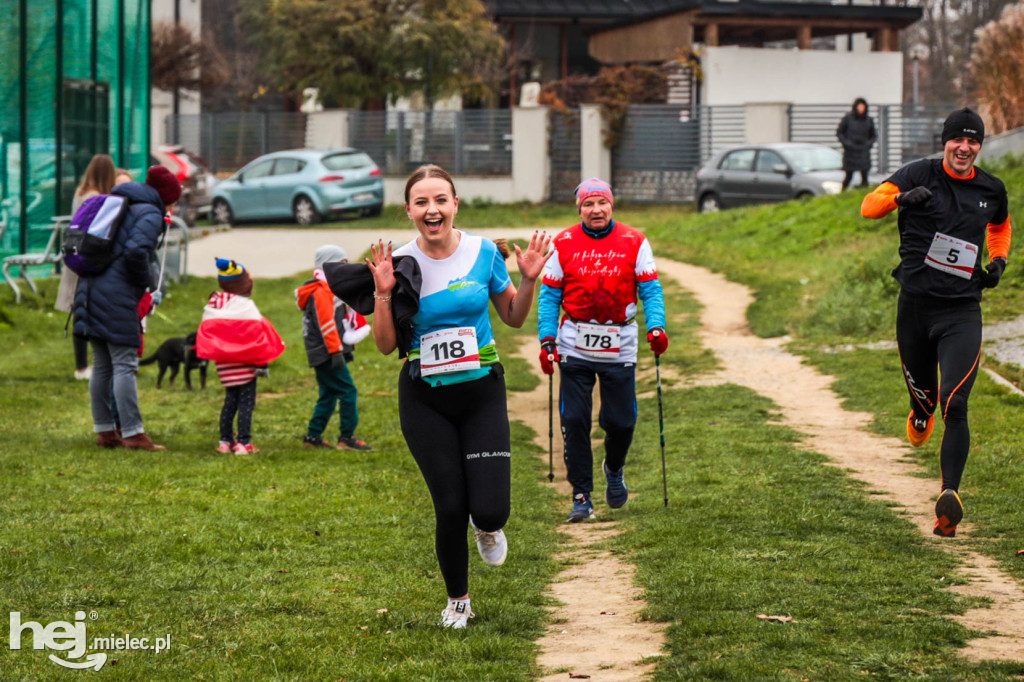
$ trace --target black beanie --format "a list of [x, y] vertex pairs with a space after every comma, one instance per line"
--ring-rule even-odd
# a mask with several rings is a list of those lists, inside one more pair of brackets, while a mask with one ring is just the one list
[[953, 112], [946, 118], [943, 127], [941, 141], [944, 146], [949, 140], [961, 137], [968, 137], [977, 140], [979, 144], [983, 142], [985, 132], [983, 120], [976, 112], [967, 107]]

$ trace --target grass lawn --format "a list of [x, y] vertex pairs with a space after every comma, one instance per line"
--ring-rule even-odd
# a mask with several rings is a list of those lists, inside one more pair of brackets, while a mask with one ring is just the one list
[[[302, 350], [300, 315], [292, 300], [297, 278], [257, 282], [254, 299], [290, 347], [261, 383], [253, 440], [264, 452], [254, 458], [214, 455], [222, 390], [213, 375], [205, 392], [155, 386], [156, 366], [140, 369], [141, 405], [149, 433], [171, 450], [159, 454], [99, 450], [92, 443], [86, 386], [71, 379], [72, 345], [62, 337], [63, 315], [50, 312], [56, 281], [18, 307], [0, 290], [10, 324], [0, 329], [0, 467], [7, 522], [0, 531], [0, 572], [8, 610], [42, 623], [73, 620], [76, 609], [98, 613], [88, 624], [89, 637], [126, 632], [139, 637], [172, 636], [170, 652], [113, 652], [102, 673], [115, 679], [527, 680], [536, 675], [534, 642], [546, 624], [544, 589], [560, 567], [552, 558], [562, 543], [558, 530], [568, 505], [544, 484], [547, 469], [522, 426], [513, 429], [513, 506], [510, 560], [498, 571], [471, 557], [470, 583], [477, 617], [464, 632], [445, 632], [434, 625], [445, 597], [432, 548], [433, 515], [424, 484], [402, 440], [395, 408], [398, 361], [362, 343], [352, 369], [360, 389], [360, 436], [375, 445], [374, 453], [315, 453], [299, 445], [317, 390]], [[771, 403], [740, 387], [674, 388], [664, 401], [670, 502], [663, 508], [656, 400], [643, 397], [628, 474], [636, 499], [615, 515], [627, 530], [609, 544], [637, 564], [651, 619], [667, 623], [668, 649], [657, 665], [655, 679], [802, 680], [888, 679], [995, 680], [1024, 675], [1024, 664], [970, 664], [956, 654], [970, 633], [948, 617], [972, 604], [947, 589], [959, 580], [956, 561], [867, 491], [794, 444], [796, 434], [776, 424]], [[619, 206], [615, 217], [648, 231], [657, 255], [705, 264], [758, 289], [751, 320], [760, 334], [789, 333], [813, 362], [841, 378], [837, 388], [854, 406], [877, 414], [875, 429], [899, 435], [906, 401], [892, 352], [822, 353], [822, 346], [891, 337], [894, 291], [885, 274], [895, 253], [895, 220], [865, 221], [856, 216], [860, 193], [697, 217], [688, 208]], [[1020, 402], [981, 378], [971, 404], [977, 445], [965, 477], [967, 511], [980, 527], [973, 541], [1021, 577], [1009, 551], [1023, 520], [1013, 507], [1022, 496], [1018, 477], [1006, 475], [1023, 443], [1012, 427]], [[696, 339], [697, 305], [678, 287], [667, 283], [672, 347], [662, 364], [690, 376], [715, 364]], [[150, 327], [147, 347], [196, 327], [212, 279], [174, 287]], [[481, 209], [477, 220], [460, 209], [460, 225], [568, 225], [576, 215], [571, 207]], [[4, 679], [62, 679], [68, 675], [38, 650], [0, 650]], [[1009, 317], [1022, 294], [1012, 264], [1005, 281], [985, 302], [988, 312]], [[536, 386], [522, 360], [506, 361], [510, 390]], [[506, 359], [517, 340], [498, 324], [499, 346]], [[939, 433], [919, 455], [933, 468]], [[763, 622], [757, 614], [793, 616], [791, 624]], [[392, 219], [383, 217], [344, 223], [361, 228]], [[639, 391], [653, 389], [653, 375], [642, 371]]]

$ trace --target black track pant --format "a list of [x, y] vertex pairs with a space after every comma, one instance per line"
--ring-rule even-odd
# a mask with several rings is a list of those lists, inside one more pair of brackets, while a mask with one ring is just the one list
[[969, 396], [978, 371], [982, 334], [981, 303], [970, 299], [939, 299], [901, 294], [898, 303], [897, 322], [897, 339], [904, 375], [910, 395], [911, 407], [917, 417], [926, 418], [935, 413], [937, 403], [945, 426], [940, 453], [942, 489], [958, 490], [970, 448], [970, 434], [967, 417]]
[[862, 182], [860, 186], [864, 187], [868, 186], [868, 169], [862, 169], [858, 171], [846, 170], [842, 186], [842, 189], [846, 189], [851, 185], [855, 173], [860, 173]]
[[559, 363], [560, 377], [560, 412], [567, 477], [572, 486], [574, 495], [582, 493], [589, 499], [593, 490], [593, 457], [591, 445], [593, 389], [596, 381], [600, 381], [600, 399], [599, 424], [605, 432], [605, 457], [608, 468], [614, 472], [623, 468], [633, 435], [637, 418], [635, 390], [635, 364], [605, 363], [568, 357]]
[[226, 387], [225, 399], [220, 418], [220, 440], [228, 442], [235, 442], [233, 429], [236, 413], [238, 426], [237, 442], [244, 444], [251, 444], [251, 428], [256, 399], [256, 390], [257, 380], [253, 379], [252, 381], [241, 385]]
[[426, 481], [433, 502], [436, 518], [435, 549], [449, 598], [458, 598], [468, 593], [468, 551], [466, 535], [470, 514], [477, 528], [490, 532], [502, 529], [510, 515], [510, 434], [503, 367], [495, 365], [491, 374], [477, 380], [448, 386], [432, 387], [420, 379], [411, 378], [407, 362], [399, 376], [399, 405], [401, 428], [409, 448]]

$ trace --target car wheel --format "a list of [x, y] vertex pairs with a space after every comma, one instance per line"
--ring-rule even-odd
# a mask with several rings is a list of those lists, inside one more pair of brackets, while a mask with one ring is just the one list
[[293, 215], [296, 222], [300, 225], [312, 225], [320, 222], [321, 216], [315, 205], [311, 199], [304, 195], [299, 195], [295, 200], [293, 206]]
[[815, 196], [812, 192], [806, 191], [802, 191], [796, 195], [796, 200], [806, 200], [814, 197]]
[[223, 199], [218, 198], [213, 201], [212, 208], [213, 219], [215, 224], [229, 226], [233, 225], [233, 213], [228, 203]]
[[708, 193], [701, 197], [698, 207], [700, 213], [711, 213], [720, 211], [721, 207], [719, 199], [714, 193]]
[[372, 206], [366, 210], [366, 216], [372, 217], [381, 216], [383, 208], [383, 203]]

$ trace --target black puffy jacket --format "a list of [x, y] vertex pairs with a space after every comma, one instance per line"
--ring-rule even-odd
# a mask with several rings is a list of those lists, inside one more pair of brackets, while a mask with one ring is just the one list
[[117, 233], [113, 246], [114, 260], [105, 271], [95, 277], [81, 277], [76, 291], [73, 305], [74, 334], [102, 340], [114, 345], [140, 346], [141, 335], [138, 305], [146, 289], [155, 286], [151, 265], [158, 242], [165, 228], [164, 218], [165, 207], [156, 190], [145, 184], [131, 182], [117, 185], [110, 193], [128, 198], [129, 210]]
[[[836, 134], [844, 149], [843, 160], [843, 167], [845, 171], [853, 171], [868, 170], [871, 165], [871, 158], [870, 151], [877, 138], [877, 134], [873, 120], [867, 113], [867, 103], [863, 99], [859, 99], [854, 102], [853, 108], [842, 119], [837, 129]], [[857, 114], [856, 108], [858, 103], [865, 103], [865, 112], [863, 116]]]

